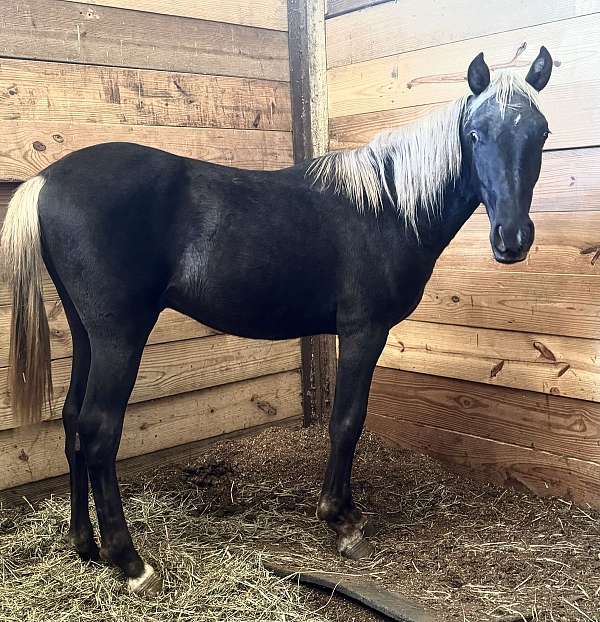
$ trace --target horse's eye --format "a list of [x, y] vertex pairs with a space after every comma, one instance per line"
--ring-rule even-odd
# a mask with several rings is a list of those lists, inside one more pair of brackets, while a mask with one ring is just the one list
[[471, 131], [469, 134], [471, 139], [473, 143], [476, 143], [479, 139], [478, 133], [475, 131]]
[[544, 140], [546, 140], [551, 133], [549, 130], [548, 130], [544, 132], [543, 135]]

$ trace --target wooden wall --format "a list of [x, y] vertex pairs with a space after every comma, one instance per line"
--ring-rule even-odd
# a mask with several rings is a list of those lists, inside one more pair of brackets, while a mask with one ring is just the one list
[[[155, 146], [180, 154], [243, 167], [266, 169], [282, 167], [292, 162], [292, 144], [286, 0], [216, 0], [164, 2], [157, 0], [100, 0], [81, 3], [63, 0], [3, 0], [0, 11], [0, 222], [16, 184], [72, 150], [100, 142], [124, 140]], [[128, 457], [266, 423], [301, 418], [300, 381], [300, 350], [298, 341], [276, 342], [251, 341], [217, 333], [169, 310], [162, 315], [148, 342], [128, 413], [119, 457]], [[23, 428], [15, 427], [6, 384], [10, 317], [10, 293], [0, 285], [0, 489], [66, 472], [61, 422], [46, 415], [43, 424]], [[68, 327], [55, 291], [47, 278], [44, 297], [50, 318], [56, 418], [69, 383], [71, 347]]]
[[421, 303], [410, 319], [393, 330], [376, 372], [370, 403], [368, 426], [401, 445], [430, 453], [459, 469], [470, 470], [498, 481], [526, 486], [541, 494], [557, 494], [600, 506], [600, 158], [600, 51], [600, 1], [490, 0], [483, 12], [474, 12], [471, 0], [420, 0], [416, 2], [330, 0], [327, 23], [328, 84], [331, 149], [359, 145], [370, 139], [378, 130], [405, 124], [466, 92], [464, 77], [469, 61], [482, 50], [489, 64], [527, 69], [543, 43], [555, 58], [554, 73], [541, 99], [553, 133], [547, 142], [542, 172], [531, 210], [537, 233], [528, 261], [510, 267], [494, 263], [488, 243], [489, 224], [483, 211], [475, 214], [442, 256]]

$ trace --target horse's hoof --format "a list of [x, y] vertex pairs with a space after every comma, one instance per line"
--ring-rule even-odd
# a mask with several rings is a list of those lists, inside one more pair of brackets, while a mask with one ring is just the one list
[[162, 580], [159, 574], [148, 564], [144, 564], [144, 571], [140, 577], [128, 579], [128, 587], [131, 592], [138, 595], [154, 597], [162, 591]]
[[338, 540], [338, 551], [345, 557], [355, 561], [368, 559], [374, 554], [375, 550], [374, 546], [365, 538], [361, 532], [359, 532], [352, 537], [343, 537]]

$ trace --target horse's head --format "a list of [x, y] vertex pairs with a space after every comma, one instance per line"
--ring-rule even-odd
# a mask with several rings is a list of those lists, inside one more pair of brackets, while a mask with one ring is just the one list
[[462, 130], [463, 151], [470, 155], [474, 182], [479, 199], [486, 207], [491, 226], [490, 240], [495, 259], [503, 263], [512, 263], [524, 260], [534, 239], [534, 226], [529, 216], [533, 190], [540, 173], [543, 147], [549, 131], [546, 119], [538, 107], [536, 94], [548, 83], [552, 69], [552, 59], [546, 48], [542, 47], [538, 56], [534, 61], [524, 81], [511, 73], [502, 73], [490, 84], [490, 72], [481, 53], [472, 61], [468, 70], [468, 83], [474, 95], [469, 102]]

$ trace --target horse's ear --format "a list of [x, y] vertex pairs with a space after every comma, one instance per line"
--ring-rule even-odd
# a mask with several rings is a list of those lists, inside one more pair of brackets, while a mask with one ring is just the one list
[[545, 87], [549, 80], [552, 72], [553, 61], [551, 55], [543, 45], [537, 57], [533, 62], [529, 71], [526, 77], [526, 80], [535, 90], [540, 91]]
[[483, 51], [476, 56], [470, 64], [468, 69], [467, 76], [468, 84], [472, 91], [476, 96], [482, 93], [490, 84], [490, 71], [484, 59]]

